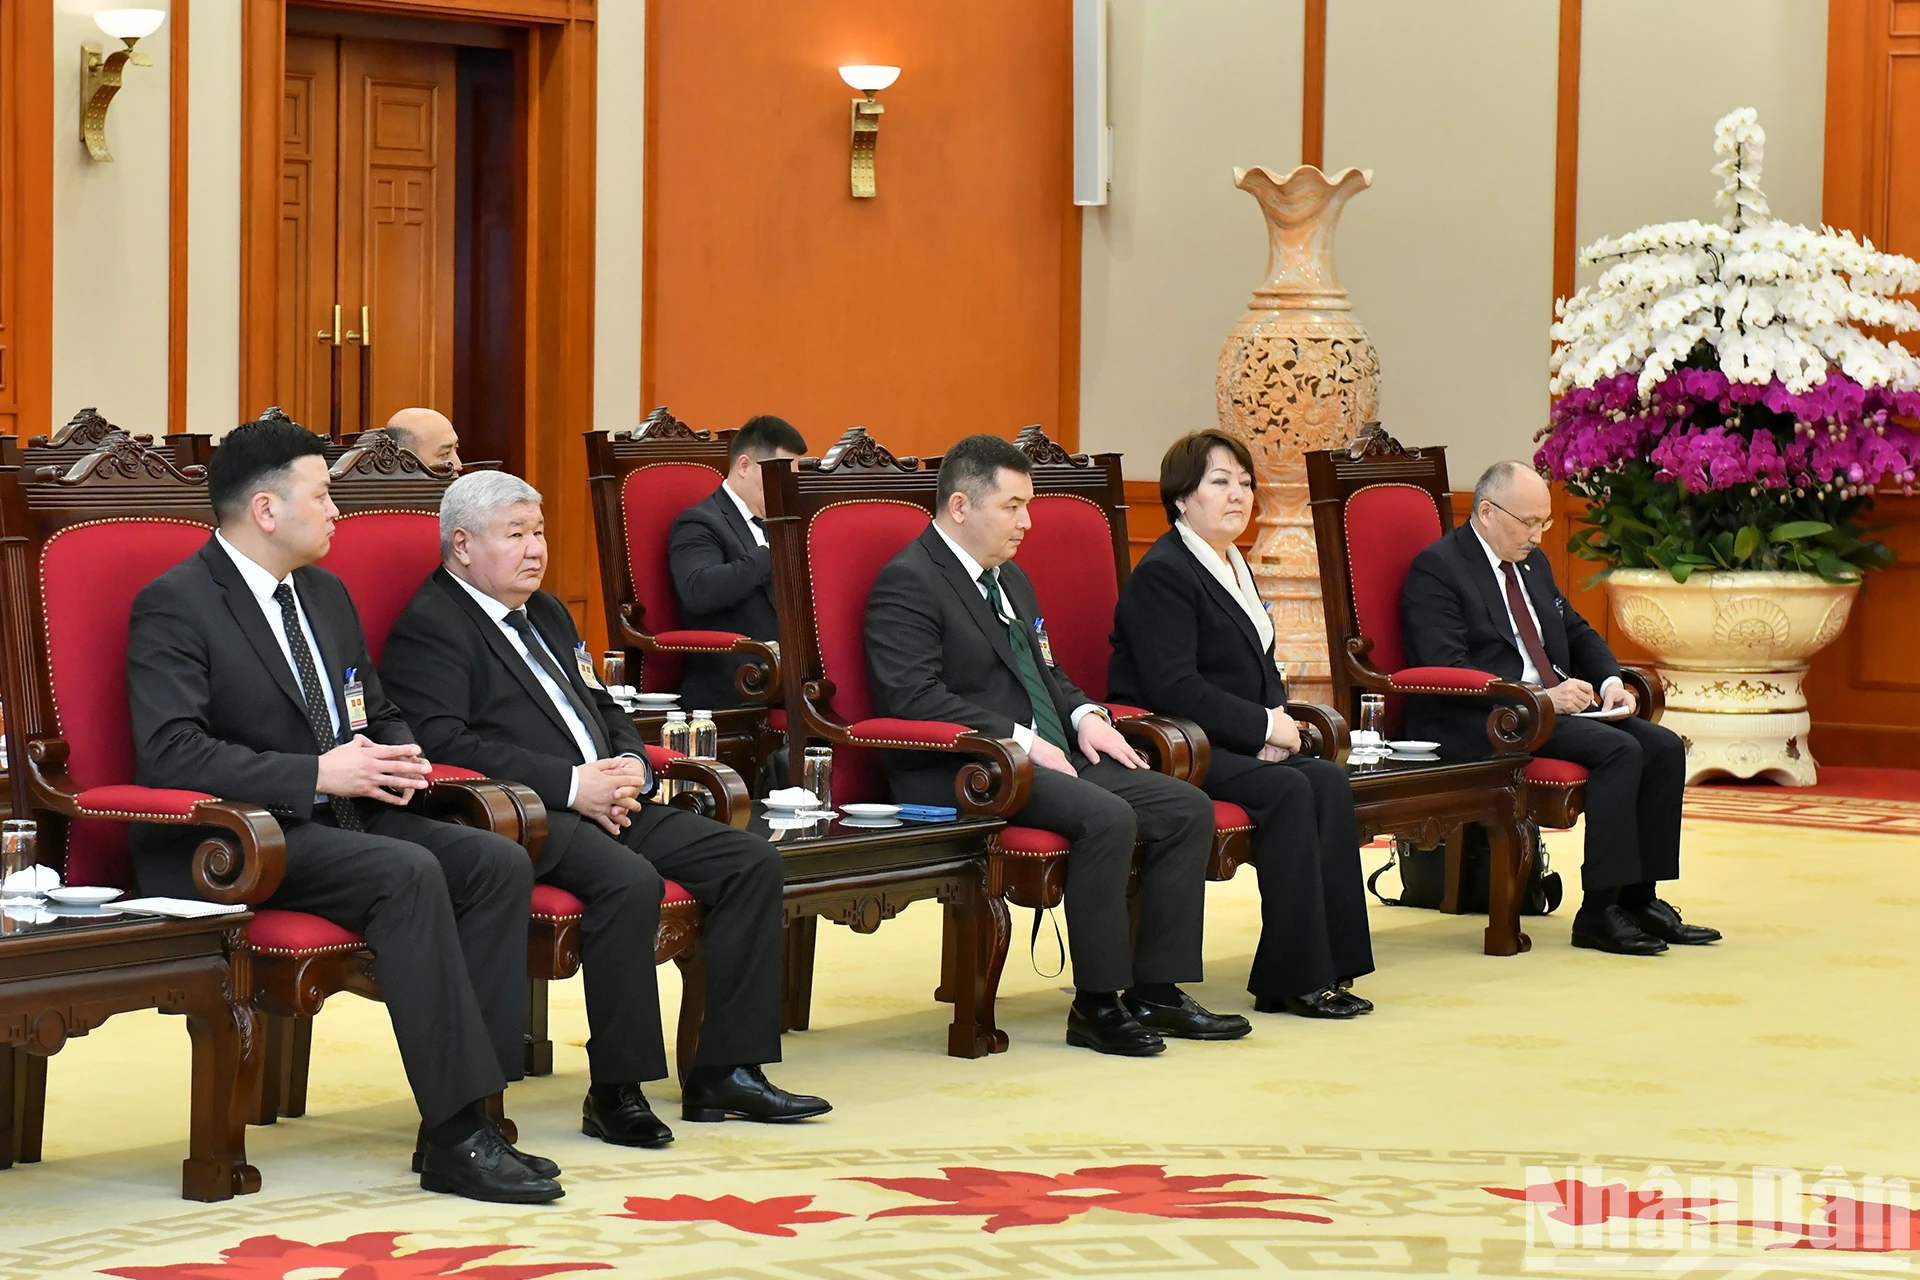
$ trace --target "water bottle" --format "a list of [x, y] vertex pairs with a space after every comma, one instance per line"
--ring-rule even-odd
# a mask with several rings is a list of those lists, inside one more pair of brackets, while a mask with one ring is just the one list
[[[662, 730], [662, 746], [685, 755], [692, 755], [692, 731], [684, 711], [675, 710], [669, 712]], [[682, 788], [680, 783], [673, 779], [661, 778], [659, 785], [659, 800], [669, 801], [679, 794]]]
[[695, 709], [690, 725], [691, 743], [690, 755], [696, 758], [708, 760], [717, 760], [717, 725], [710, 710]]

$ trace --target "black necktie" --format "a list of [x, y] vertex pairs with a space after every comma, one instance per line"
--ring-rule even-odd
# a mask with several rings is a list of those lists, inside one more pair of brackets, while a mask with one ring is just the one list
[[1063, 751], [1067, 750], [1067, 740], [1050, 692], [1041, 674], [1026, 628], [1017, 621], [1008, 622], [1005, 615], [1012, 611], [1004, 609], [996, 571], [991, 569], [982, 571], [979, 580], [986, 589], [990, 606], [1006, 627], [1020, 676], [1028, 694], [1033, 711], [1035, 732], [1040, 737]]
[[765, 522], [763, 517], [755, 516], [749, 521], [758, 535], [756, 539], [757, 544], [764, 545], [765, 535]]
[[[316, 663], [301, 626], [291, 584], [283, 581], [274, 590], [273, 597], [281, 609], [283, 628], [303, 692], [308, 720], [320, 753], [324, 754], [339, 744], [339, 734], [329, 714]], [[329, 802], [338, 827], [346, 830], [359, 831], [366, 829], [357, 805], [352, 797], [328, 796]]]
[[609, 748], [604, 729], [595, 710], [587, 705], [575, 689], [571, 681], [539, 637], [524, 609], [512, 609], [506, 615], [506, 621], [520, 636], [529, 656], [559, 687], [572, 709], [586, 727], [595, 752], [593, 759], [608, 759]]

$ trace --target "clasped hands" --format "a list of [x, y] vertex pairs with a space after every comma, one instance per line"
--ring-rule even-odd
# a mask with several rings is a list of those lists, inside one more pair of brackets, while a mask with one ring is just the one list
[[315, 791], [326, 796], [367, 798], [402, 807], [410, 801], [413, 793], [427, 787], [431, 767], [416, 743], [386, 744], [373, 741], [364, 734], [355, 734], [352, 739], [319, 756]]
[[1297, 724], [1287, 713], [1284, 708], [1277, 707], [1269, 710], [1269, 729], [1266, 741], [1257, 754], [1259, 760], [1267, 762], [1277, 762], [1287, 758], [1301, 749], [1301, 741]]
[[[1090, 762], [1097, 763], [1104, 754], [1129, 769], [1147, 769], [1151, 767], [1146, 757], [1129, 743], [1115, 726], [1103, 715], [1089, 711], [1080, 717], [1077, 733], [1079, 748]], [[1036, 735], [1028, 748], [1028, 757], [1034, 765], [1077, 776], [1077, 771], [1063, 751]]]
[[615, 836], [631, 823], [631, 814], [642, 806], [641, 796], [647, 784], [646, 767], [640, 759], [629, 755], [583, 763], [574, 768], [574, 794], [571, 808]]

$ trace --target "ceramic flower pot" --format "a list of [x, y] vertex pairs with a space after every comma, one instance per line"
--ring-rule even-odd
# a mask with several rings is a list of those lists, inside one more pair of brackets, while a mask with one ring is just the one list
[[1261, 168], [1235, 170], [1236, 185], [1256, 198], [1266, 219], [1269, 242], [1269, 272], [1223, 346], [1216, 377], [1217, 415], [1221, 428], [1246, 443], [1255, 463], [1258, 500], [1256, 541], [1247, 559], [1262, 596], [1270, 605], [1276, 633], [1276, 657], [1287, 664], [1295, 697], [1330, 702], [1332, 687], [1318, 569], [1302, 452], [1346, 445], [1378, 412], [1378, 361], [1364, 329], [1354, 320], [1347, 292], [1338, 284], [1333, 255], [1335, 228], [1346, 201], [1371, 184], [1371, 172], [1350, 168], [1330, 177], [1311, 165], [1281, 176]]
[[1652, 654], [1667, 697], [1663, 724], [1680, 735], [1687, 745], [1687, 782], [1727, 775], [1740, 778], [1762, 776], [1787, 785], [1813, 785], [1817, 766], [1807, 746], [1810, 718], [1802, 686], [1809, 659], [1842, 632], [1860, 585], [1836, 584], [1807, 573], [1753, 571], [1696, 573], [1683, 585], [1662, 570], [1614, 569], [1605, 579], [1613, 618], [1619, 627]]

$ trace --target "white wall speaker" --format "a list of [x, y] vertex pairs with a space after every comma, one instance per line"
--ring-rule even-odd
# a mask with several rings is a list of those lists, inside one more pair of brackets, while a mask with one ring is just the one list
[[1111, 182], [1112, 160], [1112, 132], [1108, 120], [1108, 0], [1073, 0], [1074, 201], [1075, 205], [1107, 205]]

